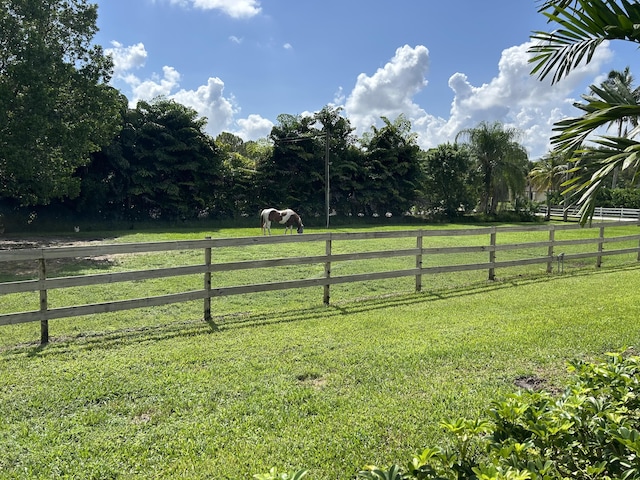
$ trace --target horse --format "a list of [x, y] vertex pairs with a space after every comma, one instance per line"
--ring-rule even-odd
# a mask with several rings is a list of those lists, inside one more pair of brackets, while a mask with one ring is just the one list
[[304, 229], [302, 221], [299, 215], [291, 209], [279, 210], [272, 208], [267, 208], [262, 210], [260, 214], [262, 234], [264, 235], [268, 232], [271, 236], [271, 223], [276, 222], [285, 226], [285, 236], [288, 229], [293, 233], [293, 228], [295, 225], [298, 234], [302, 234]]

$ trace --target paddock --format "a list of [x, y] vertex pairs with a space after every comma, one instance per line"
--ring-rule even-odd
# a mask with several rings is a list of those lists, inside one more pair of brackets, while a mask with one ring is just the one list
[[[203, 320], [212, 322], [216, 299], [239, 295], [268, 294], [303, 289], [318, 291], [317, 302], [329, 306], [335, 289], [353, 283], [372, 283], [395, 279], [404, 281], [393, 287], [419, 292], [439, 284], [437, 278], [456, 276], [496, 281], [504, 274], [513, 276], [562, 274], [573, 268], [600, 268], [610, 258], [620, 258], [616, 262], [631, 263], [640, 261], [640, 235], [629, 222], [606, 222], [583, 228], [575, 224], [555, 224], [497, 227], [374, 231], [345, 233], [323, 233], [289, 236], [214, 238], [195, 240], [14, 249], [0, 251], [0, 265], [19, 264], [29, 279], [19, 279], [15, 275], [4, 275], [4, 282], [0, 283], [0, 326], [40, 321], [40, 342], [45, 345], [49, 340], [49, 320], [115, 312], [139, 308], [155, 308], [180, 302], [201, 302]], [[158, 255], [159, 264], [155, 268], [133, 269], [102, 261], [111, 258], [131, 259], [141, 255]], [[161, 260], [167, 258], [185, 257], [185, 265], [165, 267]], [[260, 270], [274, 272], [271, 281], [255, 281]], [[180, 278], [178, 290], [168, 291], [167, 285], [170, 278]], [[96, 299], [96, 288], [104, 298], [100, 301], [83, 302], [84, 298]], [[24, 309], [15, 311], [16, 295]], [[380, 296], [395, 290], [377, 290]], [[85, 289], [94, 289], [88, 296]]]

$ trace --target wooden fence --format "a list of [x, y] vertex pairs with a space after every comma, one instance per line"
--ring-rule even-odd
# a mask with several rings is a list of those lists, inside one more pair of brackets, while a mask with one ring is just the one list
[[[594, 235], [583, 238], [556, 240], [557, 231], [581, 229], [575, 224], [554, 224], [508, 227], [486, 227], [463, 229], [364, 232], [360, 233], [332, 233], [285, 236], [227, 238], [124, 244], [104, 244], [92, 246], [70, 246], [4, 250], [0, 250], [0, 262], [36, 261], [39, 266], [38, 278], [0, 283], [0, 295], [39, 291], [39, 310], [0, 314], [0, 326], [37, 321], [41, 323], [41, 344], [49, 341], [48, 320], [156, 306], [198, 300], [203, 300], [204, 320], [211, 320], [211, 298], [224, 296], [310, 287], [323, 287], [323, 303], [329, 305], [331, 285], [415, 276], [415, 291], [422, 291], [423, 276], [441, 273], [486, 270], [488, 280], [494, 280], [496, 269], [526, 265], [546, 264], [546, 272], [551, 273], [555, 264], [573, 259], [595, 258], [595, 266], [600, 268], [604, 256], [628, 254], [635, 254], [634, 261], [640, 261], [640, 234], [616, 235], [616, 228], [625, 227], [628, 233], [629, 222], [607, 222], [582, 229], [591, 231]], [[147, 297], [54, 308], [49, 307], [48, 291], [58, 289], [180, 276], [202, 275], [203, 289]], [[202, 251], [202, 264], [133, 271], [54, 277], [47, 276], [47, 263], [61, 259], [85, 259], [109, 255], [198, 250]], [[324, 273], [321, 277], [232, 286], [212, 286], [212, 273], [309, 264], [324, 265]], [[219, 248], [298, 243], [299, 242], [323, 242], [325, 254], [313, 256], [249, 260], [218, 263], [212, 261], [212, 252]], [[415, 266], [411, 268], [336, 276], [332, 275], [332, 264], [348, 261], [363, 261], [394, 257], [415, 257]], [[355, 240], [398, 239], [415, 238], [415, 246], [411, 248], [345, 253], [332, 253], [334, 243]], [[423, 258], [435, 256], [458, 256], [469, 253], [486, 255], [486, 260], [479, 263], [423, 266]], [[429, 240], [438, 237], [457, 237], [461, 236], [486, 236], [486, 243], [463, 246], [430, 246]], [[542, 241], [506, 244], [497, 242], [499, 234], [541, 231]], [[543, 251], [542, 255], [499, 261], [495, 253], [520, 250], [526, 251], [534, 248]], [[557, 253], [573, 245], [580, 245], [589, 250], [572, 253]], [[620, 246], [620, 242], [626, 242], [625, 248], [605, 248], [605, 245]], [[606, 231], [614, 235], [605, 236]]]

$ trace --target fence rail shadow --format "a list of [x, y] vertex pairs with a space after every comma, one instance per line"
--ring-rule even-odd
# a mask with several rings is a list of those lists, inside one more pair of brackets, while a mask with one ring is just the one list
[[[495, 280], [497, 269], [541, 265], [547, 273], [564, 268], [565, 261], [595, 259], [595, 268], [601, 267], [604, 257], [628, 254], [635, 255], [635, 261], [640, 261], [640, 234], [628, 235], [629, 222], [603, 222], [584, 229], [575, 224], [552, 224], [509, 227], [482, 227], [478, 228], [309, 234], [294, 236], [249, 237], [121, 244], [108, 244], [17, 249], [0, 251], [0, 263], [35, 261], [38, 265], [38, 278], [0, 283], [0, 295], [20, 294], [27, 292], [38, 293], [39, 310], [0, 313], [0, 326], [40, 321], [40, 344], [49, 342], [49, 320], [151, 307], [190, 301], [203, 301], [203, 320], [212, 323], [211, 300], [218, 297], [303, 288], [323, 288], [323, 305], [330, 305], [332, 285], [407, 277], [414, 277], [416, 293], [423, 290], [423, 276], [486, 270], [487, 280]], [[49, 304], [48, 295], [51, 290], [169, 278], [188, 275], [201, 276], [203, 288], [193, 290], [53, 308]], [[49, 265], [62, 259], [78, 262], [114, 255], [138, 255], [153, 252], [175, 252], [180, 251], [201, 251], [201, 263], [195, 264], [118, 272], [79, 274], [52, 277], [47, 274]], [[321, 265], [323, 274], [309, 278], [287, 279], [264, 283], [250, 283], [238, 285], [213, 285], [211, 274], [302, 265]], [[324, 247], [324, 254], [213, 262], [213, 251], [229, 247], [242, 249], [251, 246], [282, 245], [314, 242]], [[357, 263], [366, 266], [376, 264], [372, 260], [400, 258], [413, 259], [409, 268], [336, 274], [332, 271], [336, 265]], [[375, 249], [337, 253], [335, 249], [336, 244], [344, 245], [356, 240], [391, 240], [410, 240], [414, 246], [409, 248]], [[512, 243], [501, 242], [502, 235], [524, 234], [537, 233], [537, 240]], [[475, 240], [465, 245], [447, 246], [446, 241], [452, 237], [464, 237]], [[587, 234], [574, 238], [557, 238], [558, 232], [578, 230]], [[459, 263], [466, 254], [475, 261]], [[431, 261], [436, 257], [446, 259], [438, 262]], [[498, 260], [497, 253], [506, 258]]]

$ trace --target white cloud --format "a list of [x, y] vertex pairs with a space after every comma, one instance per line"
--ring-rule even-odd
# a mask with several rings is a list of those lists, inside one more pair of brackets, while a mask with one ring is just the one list
[[243, 42], [243, 38], [232, 35], [229, 38], [230, 41], [237, 44], [241, 44]]
[[143, 44], [139, 43], [131, 46], [125, 47], [119, 42], [113, 41], [112, 44], [113, 48], [105, 49], [105, 54], [111, 56], [114, 63], [114, 75], [120, 77], [128, 71], [142, 67], [145, 63], [147, 57], [147, 53]]
[[133, 94], [130, 103], [134, 105], [140, 100], [151, 100], [160, 96], [169, 96], [173, 90], [179, 86], [180, 78], [180, 73], [172, 67], [163, 66], [163, 77], [154, 76], [154, 78], [143, 81], [132, 75], [127, 76], [127, 81], [131, 88]]
[[238, 119], [236, 123], [241, 128], [233, 133], [246, 141], [267, 137], [271, 132], [272, 127], [274, 126], [273, 122], [256, 114], [251, 114], [245, 119]]
[[204, 10], [219, 10], [233, 18], [248, 18], [258, 15], [261, 11], [260, 2], [257, 0], [171, 0], [171, 4], [176, 4], [182, 6], [186, 6], [191, 5], [196, 8]]
[[347, 115], [359, 134], [380, 122], [380, 116], [385, 116], [393, 119], [402, 113], [409, 117], [413, 117], [424, 113], [417, 104], [413, 103], [412, 98], [428, 84], [425, 77], [429, 68], [429, 52], [426, 47], [419, 45], [413, 48], [406, 45], [397, 49], [394, 57], [382, 68], [378, 69], [376, 73], [370, 77], [363, 73], [358, 76], [355, 87], [347, 99], [345, 107]]
[[527, 148], [532, 159], [537, 158], [548, 151], [553, 123], [567, 116], [576, 114], [571, 96], [575, 90], [593, 82], [612, 55], [607, 43], [599, 48], [589, 64], [575, 69], [567, 78], [552, 86], [549, 81], [541, 81], [530, 75], [531, 66], [528, 62], [530, 55], [526, 52], [532, 44], [526, 43], [503, 51], [496, 76], [487, 83], [477, 87], [471, 84], [464, 73], [454, 73], [449, 80], [449, 86], [454, 93], [449, 118], [436, 117], [428, 113], [428, 107], [423, 108], [413, 102], [413, 97], [427, 85], [425, 78], [429, 64], [429, 51], [420, 45], [414, 48], [405, 46], [397, 50], [395, 56], [372, 76], [360, 74], [353, 90], [346, 100], [346, 112], [358, 133], [368, 130], [371, 125], [379, 124], [379, 116], [385, 116], [393, 120], [402, 112], [410, 119], [422, 148], [427, 149], [446, 142], [453, 142], [460, 129], [476, 127], [481, 121], [500, 121], [508, 126], [517, 128], [523, 132], [522, 142]]
[[293, 46], [289, 43], [285, 43], [283, 46], [284, 49], [287, 50], [292, 50], [293, 48]]
[[505, 49], [498, 65], [498, 75], [489, 82], [478, 87], [471, 85], [464, 74], [456, 73], [449, 79], [449, 85], [454, 93], [449, 119], [437, 128], [427, 129], [427, 133], [422, 139], [423, 143], [438, 144], [465, 128], [472, 128], [482, 121], [499, 121], [508, 126], [518, 128], [523, 134], [522, 142], [527, 148], [532, 158], [537, 158], [550, 149], [549, 140], [552, 133], [553, 123], [568, 115], [576, 115], [571, 96], [581, 86], [595, 78], [612, 55], [607, 45], [597, 51], [589, 65], [577, 68], [567, 77], [553, 86], [548, 79], [542, 81], [530, 74], [531, 69], [529, 49], [531, 42]]
[[206, 128], [207, 132], [214, 136], [222, 131], [227, 130], [230, 125], [232, 125], [234, 116], [237, 112], [233, 99], [225, 98], [223, 94], [224, 88], [224, 82], [220, 79], [216, 77], [210, 77], [206, 85], [202, 85], [195, 90], [182, 90], [170, 96], [179, 103], [193, 108], [202, 116], [206, 117], [208, 121]]
[[[566, 78], [554, 85], [531, 76], [528, 50], [532, 44], [527, 43], [503, 50], [496, 76], [480, 86], [474, 86], [463, 72], [452, 73], [448, 83], [453, 95], [448, 119], [430, 114], [427, 106], [415, 104], [414, 97], [427, 87], [427, 75], [429, 71], [429, 50], [423, 46], [410, 47], [406, 45], [396, 50], [395, 55], [372, 75], [359, 74], [352, 92], [344, 92], [340, 86], [333, 99], [336, 106], [344, 105], [344, 112], [359, 136], [370, 129], [371, 125], [380, 125], [380, 116], [394, 120], [401, 113], [410, 119], [421, 147], [427, 149], [446, 142], [453, 142], [457, 133], [464, 128], [472, 128], [482, 121], [500, 121], [523, 132], [522, 142], [527, 148], [533, 160], [548, 151], [553, 124], [564, 117], [577, 114], [572, 96], [591, 83], [602, 81], [601, 73], [613, 54], [606, 43], [598, 49], [588, 65], [577, 68]], [[273, 121], [254, 114], [237, 120], [240, 109], [232, 95], [225, 95], [223, 79], [211, 76], [205, 84], [193, 90], [179, 90], [181, 75], [174, 67], [164, 66], [162, 74], [141, 80], [132, 71], [143, 65], [148, 55], [142, 43], [128, 47], [115, 42], [109, 51], [113, 58], [117, 74], [114, 78], [114, 83], [125, 83], [132, 107], [140, 100], [150, 100], [159, 96], [171, 98], [194, 109], [208, 120], [206, 131], [214, 137], [222, 131], [229, 131], [249, 141], [269, 135]]]
[[[224, 97], [224, 83], [220, 78], [214, 77], [209, 78], [206, 85], [202, 85], [194, 90], [179, 89], [181, 79], [181, 75], [175, 68], [164, 65], [162, 75], [155, 74], [148, 78], [143, 80], [129, 71], [143, 66], [147, 55], [144, 45], [140, 43], [130, 47], [125, 47], [113, 41], [114, 48], [111, 54], [114, 58], [115, 70], [119, 73], [114, 79], [114, 83], [123, 83], [126, 88], [125, 92], [130, 100], [130, 107], [135, 108], [139, 100], [150, 101], [160, 96], [174, 100], [197, 111], [199, 116], [207, 118], [206, 132], [215, 137], [223, 131], [229, 131], [234, 125], [234, 118], [238, 111], [233, 97]], [[268, 120], [263, 119], [257, 115], [250, 115], [248, 119], [238, 121], [242, 138], [251, 139], [259, 138], [251, 135], [259, 133], [261, 137], [268, 135], [273, 124]]]

